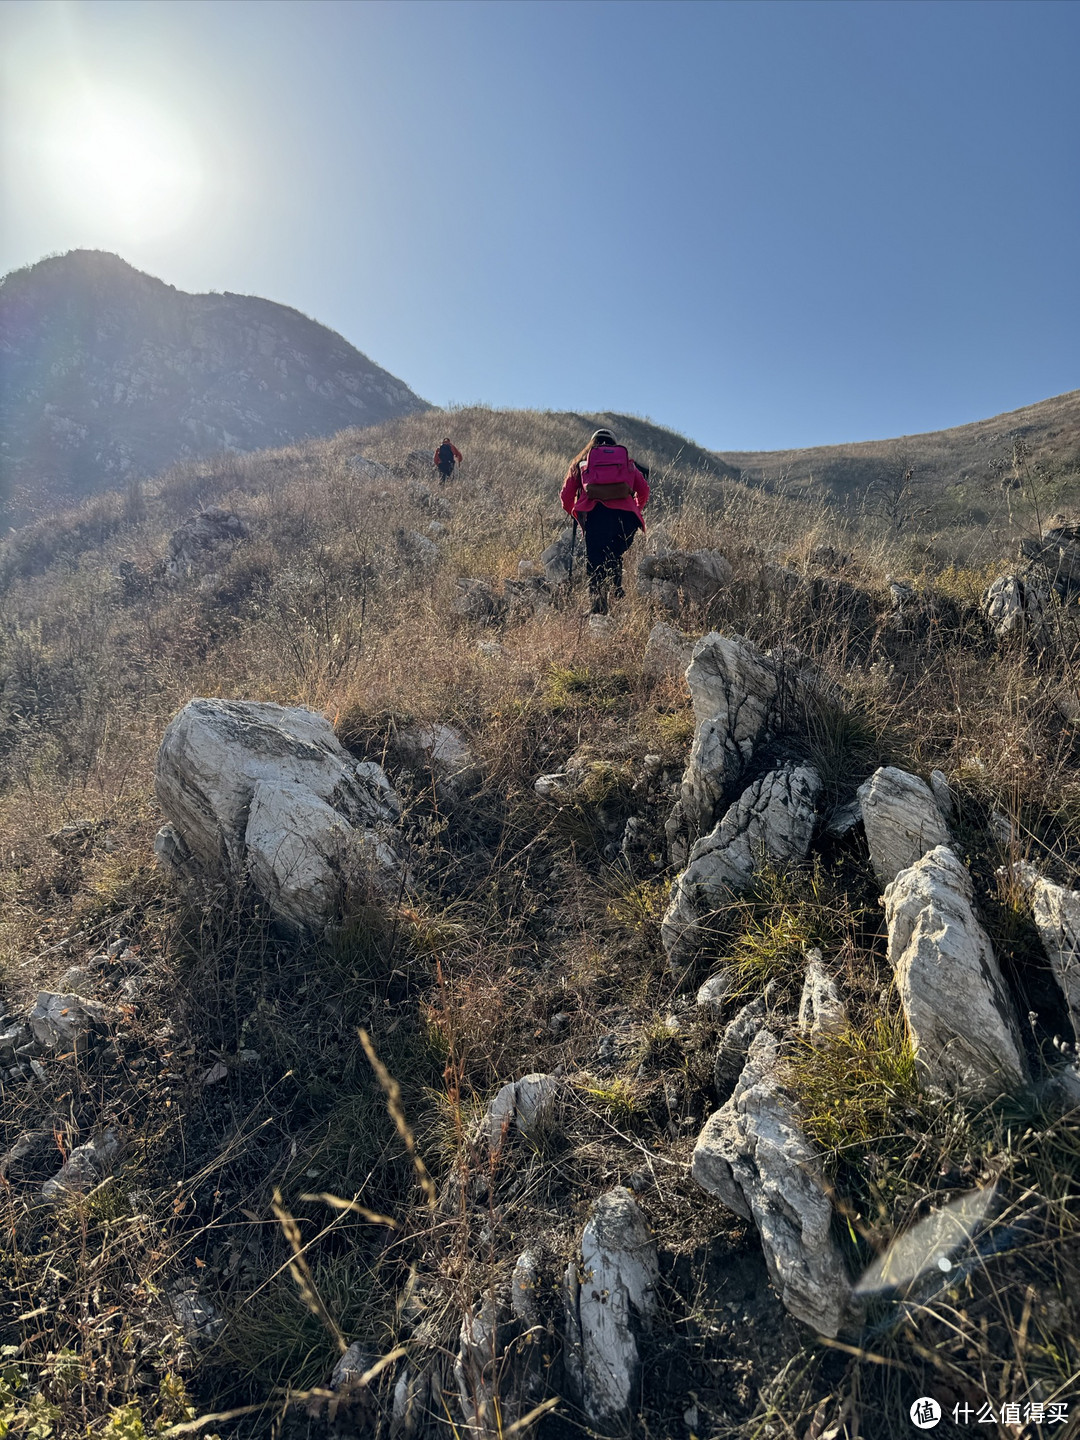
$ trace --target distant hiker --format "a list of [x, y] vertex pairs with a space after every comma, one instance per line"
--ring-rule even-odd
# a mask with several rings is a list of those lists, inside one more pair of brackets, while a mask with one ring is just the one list
[[571, 463], [560, 496], [563, 508], [581, 524], [585, 540], [587, 566], [593, 613], [607, 613], [610, 591], [620, 598], [623, 594], [622, 574], [623, 558], [638, 529], [645, 530], [642, 511], [649, 499], [648, 472], [634, 462], [609, 429], [599, 429]]
[[440, 484], [444, 483], [453, 473], [456, 464], [462, 464], [462, 454], [447, 436], [441, 443], [434, 452], [433, 464], [439, 472], [441, 477]]

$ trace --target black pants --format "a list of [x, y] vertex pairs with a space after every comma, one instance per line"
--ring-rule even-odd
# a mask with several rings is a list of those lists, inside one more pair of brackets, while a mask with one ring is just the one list
[[447, 468], [441, 463], [436, 467], [441, 477], [440, 484], [444, 483], [452, 476], [454, 468], [454, 461]]
[[614, 591], [616, 598], [623, 595], [623, 556], [630, 546], [641, 523], [637, 515], [630, 511], [617, 509], [598, 503], [592, 510], [579, 517], [585, 537], [586, 557], [590, 591], [594, 599], [594, 610], [603, 613], [607, 612], [609, 591]]

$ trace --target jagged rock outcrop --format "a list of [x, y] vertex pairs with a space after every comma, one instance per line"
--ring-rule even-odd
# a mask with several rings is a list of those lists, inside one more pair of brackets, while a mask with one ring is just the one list
[[779, 1042], [769, 1030], [760, 1028], [750, 1044], [746, 1063], [731, 1098], [706, 1122], [694, 1151], [690, 1173], [697, 1183], [757, 1227], [770, 1277], [789, 1313], [824, 1335], [834, 1338], [840, 1329], [851, 1294], [850, 1280], [831, 1234], [832, 1208], [816, 1153], [808, 1141], [778, 1077]]
[[1076, 1043], [1080, 1041], [1080, 892], [1067, 889], [1048, 880], [1029, 864], [1019, 864], [1013, 867], [1013, 875], [1023, 886], [1030, 900], [1034, 921], [1055, 978], [1064, 996]]
[[741, 1007], [725, 1028], [714, 1062], [714, 1085], [718, 1105], [723, 1105], [733, 1094], [744, 1067], [751, 1042], [766, 1023], [766, 1006], [763, 997], [758, 997]]
[[847, 1026], [847, 1014], [836, 981], [825, 968], [821, 950], [815, 947], [806, 953], [807, 966], [798, 1014], [799, 1032], [813, 1043], [826, 1036], [840, 1034]]
[[710, 550], [686, 551], [666, 550], [661, 553], [644, 555], [639, 562], [637, 574], [637, 588], [640, 593], [655, 599], [668, 610], [676, 612], [682, 604], [700, 607], [709, 605], [732, 581], [733, 569], [721, 552]]
[[565, 1361], [567, 1373], [592, 1423], [608, 1428], [623, 1419], [639, 1384], [640, 1360], [635, 1331], [647, 1330], [655, 1310], [659, 1267], [656, 1246], [640, 1208], [628, 1190], [619, 1185], [596, 1201], [582, 1234], [580, 1261], [571, 1261], [565, 1273], [563, 1291], [566, 1331]]
[[212, 572], [229, 558], [238, 544], [249, 535], [247, 527], [239, 515], [221, 507], [209, 507], [186, 520], [170, 537], [166, 573], [173, 581], [189, 577], [198, 572]]
[[261, 298], [227, 294], [188, 295], [103, 251], [77, 250], [8, 274], [0, 284], [0, 328], [5, 338], [0, 360], [0, 426], [7, 441], [2, 470], [11, 488], [38, 500], [83, 494], [135, 478], [156, 476], [179, 460], [282, 445], [424, 410], [426, 402], [332, 331], [288, 307]]
[[896, 876], [883, 895], [888, 931], [888, 955], [915, 1050], [916, 1063], [925, 1084], [957, 1092], [996, 1093], [1023, 1083], [1027, 1078], [1027, 1066], [1015, 1013], [988, 936], [974, 912], [972, 883], [966, 869], [947, 846], [939, 845]]
[[696, 721], [695, 735], [680, 790], [680, 798], [666, 826], [673, 862], [684, 863], [690, 844], [715, 824], [718, 808], [759, 746], [783, 726], [806, 679], [799, 667], [785, 656], [766, 656], [744, 639], [726, 636], [714, 631], [704, 636], [695, 646], [687, 675]]
[[1019, 637], [1041, 647], [1052, 641], [1054, 627], [1052, 617], [1054, 607], [1074, 599], [1080, 588], [1080, 526], [1056, 525], [1040, 538], [1020, 542], [1020, 562], [1015, 571], [1001, 575], [991, 583], [983, 597], [982, 609], [991, 631], [1000, 640]]
[[801, 863], [807, 855], [816, 822], [816, 804], [822, 788], [820, 777], [812, 767], [788, 765], [770, 772], [753, 783], [728, 810], [719, 824], [693, 846], [688, 866], [675, 880], [670, 903], [662, 922], [661, 937], [671, 964], [682, 963], [704, 940], [708, 918], [748, 886], [755, 872], [765, 863], [784, 865]]
[[949, 843], [948, 831], [936, 800], [929, 786], [919, 778], [894, 767], [880, 767], [857, 791], [872, 864], [876, 875], [883, 886], [889, 884], [899, 873], [935, 847]]
[[683, 676], [691, 662], [696, 641], [694, 637], [664, 622], [656, 622], [650, 631], [642, 659], [641, 670], [644, 677], [651, 680], [673, 679]]
[[996, 638], [1002, 640], [1018, 637], [1030, 638], [1038, 643], [1046, 639], [1045, 611], [1048, 601], [1048, 592], [1035, 578], [1011, 573], [1000, 576], [992, 582], [983, 596], [982, 609], [988, 625]]
[[401, 803], [378, 764], [354, 761], [341, 746], [325, 717], [311, 710], [259, 702], [194, 699], [183, 708], [166, 729], [157, 757], [155, 792], [168, 821], [154, 845], [158, 856], [187, 879], [237, 881], [248, 876], [279, 918], [301, 928], [318, 929], [332, 920], [345, 884], [364, 878], [384, 887], [399, 880], [402, 868], [393, 847], [394, 825], [400, 815]]

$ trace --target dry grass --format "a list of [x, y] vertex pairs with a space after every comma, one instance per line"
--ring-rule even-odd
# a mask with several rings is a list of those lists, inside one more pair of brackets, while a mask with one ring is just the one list
[[[1072, 1284], [1076, 1163], [1067, 1126], [932, 1108], [910, 1093], [903, 1038], [879, 1002], [888, 978], [876, 891], [857, 841], [836, 845], [803, 873], [764, 879], [717, 931], [751, 993], [796, 994], [804, 945], [821, 944], [851, 998], [852, 1029], [830, 1050], [792, 1059], [808, 1122], [825, 1151], [858, 1264], [921, 1212], [946, 1161], [962, 1191], [993, 1162], [1011, 1197], [1039, 1196], [1039, 1239], [967, 1276], [968, 1291], [901, 1314], [874, 1354], [820, 1353], [774, 1317], [732, 1327], [724, 1273], [767, 1293], [757, 1243], [685, 1180], [689, 1145], [710, 1107], [714, 1029], [683, 1011], [657, 936], [669, 882], [661, 828], [694, 728], [682, 683], [645, 681], [639, 663], [655, 610], [630, 585], [611, 632], [589, 630], [582, 593], [532, 618], [486, 628], [451, 615], [458, 574], [503, 580], [554, 538], [564, 463], [602, 418], [474, 409], [449, 417], [466, 466], [434, 500], [402, 475], [371, 481], [348, 468], [356, 452], [392, 465], [431, 439], [424, 416], [294, 449], [171, 471], [133, 506], [108, 496], [5, 542], [0, 553], [0, 750], [0, 984], [11, 1011], [118, 936], [138, 955], [101, 974], [111, 1029], [86, 1055], [45, 1061], [45, 1082], [3, 1080], [2, 1148], [26, 1130], [45, 1131], [41, 1150], [3, 1181], [6, 1288], [0, 1311], [10, 1363], [0, 1413], [17, 1435], [153, 1434], [198, 1411], [253, 1410], [217, 1425], [223, 1435], [335, 1434], [323, 1385], [345, 1337], [375, 1359], [402, 1343], [445, 1377], [463, 1310], [498, 1285], [527, 1239], [553, 1281], [570, 1253], [588, 1201], [616, 1181], [633, 1182], [664, 1249], [665, 1312], [645, 1365], [680, 1377], [645, 1403], [632, 1434], [680, 1434], [691, 1388], [715, 1435], [906, 1435], [906, 1410], [888, 1408], [910, 1377], [947, 1373], [946, 1386], [996, 1385], [989, 1356], [1008, 1341], [1010, 1396], [1075, 1367], [1075, 1316], [1023, 1300], [1027, 1286]], [[974, 609], [988, 571], [893, 534], [737, 484], [676, 436], [630, 421], [631, 448], [654, 469], [656, 519], [680, 545], [723, 549], [736, 581], [708, 613], [680, 617], [808, 652], [838, 686], [791, 744], [820, 768], [834, 803], [883, 761], [948, 772], [958, 803], [957, 836], [1014, 984], [1035, 995], [1039, 966], [1013, 900], [998, 889], [994, 810], [1015, 822], [1013, 848], [1071, 884], [1080, 872], [1077, 735], [1057, 704], [1074, 671], [1069, 641], [1043, 659], [992, 647]], [[324, 708], [352, 751], [386, 763], [403, 792], [415, 887], [387, 907], [357, 904], [332, 942], [301, 947], [281, 941], [250, 897], [221, 895], [192, 915], [151, 863], [153, 755], [168, 717], [194, 694], [274, 700]], [[535, 1146], [515, 1138], [495, 1161], [472, 1141], [474, 1117], [505, 1080], [560, 1067], [572, 1080], [566, 1113]], [[166, 586], [160, 573], [171, 528], [207, 503], [237, 508], [251, 534], [208, 580]], [[396, 736], [416, 719], [456, 725], [476, 754], [483, 780], [455, 803], [397, 760]], [[127, 1144], [114, 1178], [58, 1213], [32, 1202], [56, 1155], [111, 1122]], [[168, 1304], [176, 1284], [198, 1284], [228, 1323], [194, 1341]], [[532, 781], [574, 757], [588, 769], [586, 787], [567, 805], [541, 802]], [[361, 1433], [386, 1433], [392, 1365], [357, 1398], [351, 1418]], [[103, 825], [83, 855], [56, 855], [47, 834], [83, 815]], [[913, 620], [891, 617], [885, 573], [907, 573], [925, 598]], [[397, 532], [425, 532], [433, 519], [446, 526], [434, 565], [419, 568]], [[395, 1122], [357, 1037], [362, 1028], [402, 1092]], [[546, 1385], [559, 1388], [555, 1291], [547, 1291]], [[617, 843], [631, 809], [649, 830], [642, 850], [623, 858]], [[442, 1197], [428, 1211], [400, 1116]], [[582, 1421], [564, 1401], [541, 1435], [580, 1433]], [[650, 793], [634, 789], [649, 751], [668, 773]], [[835, 574], [810, 559], [823, 542], [852, 558]], [[776, 564], [807, 577], [789, 592], [769, 580]]]

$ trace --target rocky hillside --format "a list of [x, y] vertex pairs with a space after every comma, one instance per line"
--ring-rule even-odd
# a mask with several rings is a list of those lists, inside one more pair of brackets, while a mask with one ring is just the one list
[[2, 1422], [14, 1436], [561, 1437], [608, 1434], [711, 1440], [887, 1440], [912, 1434], [912, 1406], [942, 1412], [937, 1434], [1067, 1435], [1080, 1403], [1080, 989], [1079, 531], [1000, 533], [1000, 553], [978, 569], [741, 484], [662, 430], [631, 437], [658, 482], [649, 533], [631, 552], [627, 593], [609, 616], [590, 615], [555, 498], [562, 468], [598, 418], [471, 410], [450, 417], [466, 464], [448, 486], [432, 486], [424, 415], [279, 451], [175, 468], [141, 498], [107, 497], [8, 540], [0, 553], [0, 987]]
[[1036, 499], [1045, 514], [1080, 501], [1080, 394], [1080, 389], [1006, 414], [947, 430], [879, 441], [787, 451], [726, 453], [723, 458], [742, 472], [749, 483], [761, 485], [776, 493], [824, 501], [882, 516], [897, 528], [919, 529], [931, 524], [981, 524]]
[[335, 333], [290, 308], [255, 297], [228, 294], [190, 295], [140, 272], [113, 254], [76, 250], [10, 274], [0, 281], [0, 502], [6, 490], [15, 520], [76, 496], [160, 473], [178, 460], [230, 451], [244, 452], [381, 421], [425, 408], [423, 401]]

